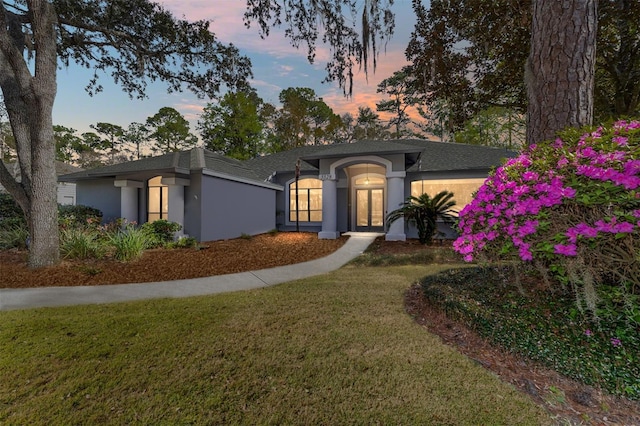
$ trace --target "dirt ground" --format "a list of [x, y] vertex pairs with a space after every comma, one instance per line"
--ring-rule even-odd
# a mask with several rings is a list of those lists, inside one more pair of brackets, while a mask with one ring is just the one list
[[[111, 260], [77, 261], [63, 261], [60, 265], [32, 272], [26, 268], [26, 252], [0, 251], [0, 288], [89, 285], [160, 281], [232, 273], [297, 263], [322, 257], [334, 252], [346, 242], [347, 236], [334, 240], [319, 240], [316, 233], [292, 233], [265, 234], [251, 238], [203, 243], [201, 249], [159, 249], [147, 251], [139, 261], [124, 263]], [[531, 397], [535, 401], [543, 406], [563, 425], [640, 425], [640, 403], [606, 395], [594, 388], [583, 385], [491, 345], [463, 325], [449, 319], [437, 309], [425, 303], [418, 285], [414, 285], [405, 293], [405, 306], [408, 313], [429, 332], [439, 335], [444, 343], [456, 347], [459, 351]], [[381, 254], [398, 254], [413, 253], [420, 250], [450, 249], [449, 245], [426, 248], [414, 239], [404, 242], [388, 242], [378, 238], [368, 251]]]

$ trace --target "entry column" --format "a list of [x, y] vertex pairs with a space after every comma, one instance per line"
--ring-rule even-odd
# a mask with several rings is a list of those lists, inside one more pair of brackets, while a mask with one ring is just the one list
[[336, 239], [341, 235], [337, 230], [337, 180], [335, 175], [325, 175], [320, 177], [323, 182], [322, 189], [322, 229], [318, 236], [319, 239]]
[[[388, 190], [387, 203], [387, 215], [391, 212], [401, 207], [404, 201], [404, 181], [406, 174], [405, 172], [392, 172], [387, 175], [387, 186]], [[403, 216], [390, 225], [385, 236], [385, 240], [390, 241], [405, 241], [406, 237]]]
[[120, 217], [124, 219], [128, 222], [139, 222], [138, 213], [138, 190], [144, 186], [142, 182], [124, 179], [122, 180], [115, 180], [114, 186], [120, 188], [121, 204], [120, 203], [121, 209]]
[[162, 184], [168, 186], [168, 221], [179, 223], [182, 227], [181, 231], [176, 232], [175, 237], [184, 236], [184, 208], [185, 204], [184, 187], [190, 185], [190, 181], [187, 179], [172, 177], [162, 177]]

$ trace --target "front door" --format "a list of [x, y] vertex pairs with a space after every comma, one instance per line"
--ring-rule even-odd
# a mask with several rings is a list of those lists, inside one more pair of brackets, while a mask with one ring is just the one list
[[356, 189], [356, 231], [365, 232], [382, 232], [384, 229], [384, 190], [381, 188], [366, 188], [362, 189]]

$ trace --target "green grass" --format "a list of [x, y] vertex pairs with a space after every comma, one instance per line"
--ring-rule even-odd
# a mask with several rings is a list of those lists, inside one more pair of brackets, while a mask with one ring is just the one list
[[412, 266], [373, 268], [348, 266], [331, 274], [259, 290], [195, 298], [106, 305], [0, 312], [0, 424], [310, 424], [535, 425], [551, 423], [548, 415], [525, 396], [441, 342], [412, 321], [403, 309], [403, 292], [413, 282], [444, 267]]

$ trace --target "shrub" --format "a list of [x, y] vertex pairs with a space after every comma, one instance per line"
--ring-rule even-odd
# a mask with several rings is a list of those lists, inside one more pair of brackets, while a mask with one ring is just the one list
[[432, 197], [425, 193], [417, 197], [413, 196], [408, 197], [401, 207], [389, 213], [386, 220], [388, 226], [399, 219], [404, 217], [409, 223], [413, 223], [417, 227], [420, 243], [425, 244], [430, 244], [437, 231], [437, 219], [442, 219], [445, 223], [454, 224], [454, 217], [452, 208], [457, 203], [453, 199], [453, 193], [446, 191], [442, 191]]
[[114, 249], [113, 255], [115, 259], [122, 261], [130, 261], [139, 258], [142, 254], [144, 250], [152, 245], [152, 240], [148, 233], [139, 228], [129, 225], [125, 229], [121, 230], [110, 236], [109, 241]]
[[100, 241], [99, 235], [96, 231], [72, 227], [61, 231], [60, 236], [60, 252], [63, 257], [69, 259], [79, 259], [100, 258], [105, 255], [106, 249], [104, 243]]
[[453, 245], [468, 261], [478, 258], [491, 260], [512, 259], [533, 263], [551, 272], [560, 282], [570, 284], [576, 291], [578, 308], [587, 308], [594, 316], [597, 310], [599, 286], [608, 285], [635, 292], [640, 290], [640, 192], [640, 121], [618, 121], [610, 127], [601, 127], [596, 130], [568, 130], [554, 141], [531, 146], [518, 157], [510, 160], [491, 174], [472, 202], [460, 212], [459, 228], [461, 235]]
[[27, 249], [27, 240], [29, 236], [29, 232], [24, 221], [18, 220], [6, 220], [0, 228], [0, 249], [13, 249], [11, 248], [23, 249]]
[[173, 241], [175, 232], [181, 231], [182, 227], [180, 224], [162, 219], [151, 222], [144, 223], [141, 228], [144, 233], [146, 233], [149, 238], [149, 243], [154, 247], [162, 246]]
[[21, 209], [10, 194], [6, 193], [0, 192], [0, 229], [7, 229], [14, 228], [15, 225], [20, 225], [25, 224], [25, 220], [24, 215]]
[[195, 248], [198, 244], [197, 240], [193, 237], [181, 237], [176, 241], [168, 244], [167, 247], [172, 248]]
[[92, 207], [81, 205], [59, 205], [58, 211], [59, 215], [59, 223], [62, 228], [75, 227], [83, 227], [95, 225], [99, 225], [102, 219], [103, 214], [100, 210]]
[[[625, 300], [630, 294], [611, 291], [604, 293], [617, 299], [618, 306], [636, 310], [633, 315], [616, 310], [601, 314], [603, 319], [597, 324], [579, 313], [574, 304], [571, 291], [540, 292], [537, 287], [529, 287], [525, 293], [522, 287], [510, 285], [506, 277], [512, 276], [512, 269], [504, 267], [477, 267], [451, 270], [428, 276], [422, 281], [422, 288], [426, 298], [444, 310], [449, 316], [465, 323], [483, 336], [509, 350], [540, 362], [565, 375], [587, 384], [599, 386], [614, 394], [621, 395], [634, 399], [640, 399], [640, 322], [637, 300]], [[635, 322], [628, 324], [633, 317]]]

